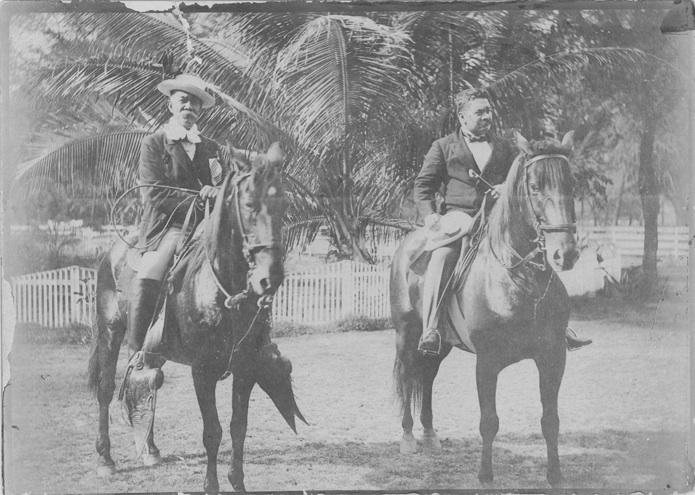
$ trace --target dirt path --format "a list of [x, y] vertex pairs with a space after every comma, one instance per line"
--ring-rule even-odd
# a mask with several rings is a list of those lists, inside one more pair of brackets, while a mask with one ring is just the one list
[[[443, 452], [406, 456], [399, 453], [400, 422], [391, 393], [391, 371], [394, 353], [393, 330], [368, 333], [348, 333], [277, 339], [283, 353], [292, 359], [298, 404], [312, 426], [299, 425], [296, 437], [260, 390], [253, 391], [245, 464], [248, 491], [452, 488], [480, 488], [476, 479], [481, 444], [478, 432], [479, 415], [474, 376], [475, 356], [457, 351], [444, 362], [435, 386], [435, 424], [443, 441]], [[653, 308], [591, 321], [574, 321], [571, 325], [596, 341], [590, 348], [569, 355], [560, 398], [561, 431], [560, 450], [564, 473], [570, 486], [580, 488], [651, 488], [670, 492], [683, 487], [685, 477], [683, 460], [688, 404], [688, 332], [685, 322], [685, 299], [676, 292], [655, 313]], [[25, 345], [12, 350], [12, 384], [5, 394], [6, 478], [10, 493], [39, 492], [92, 492], [201, 491], [205, 464], [201, 423], [188, 368], [167, 363], [166, 379], [158, 400], [156, 438], [166, 463], [155, 468], [145, 468], [135, 461], [129, 432], [121, 420], [118, 406], [112, 409], [112, 445], [119, 472], [107, 481], [95, 476], [96, 404], [83, 387], [87, 348], [41, 346], [39, 355]], [[493, 459], [498, 487], [545, 487], [545, 448], [540, 429], [541, 412], [536, 371], [531, 362], [522, 362], [504, 371], [499, 379], [498, 410], [501, 428], [494, 447]], [[231, 490], [226, 475], [231, 446], [228, 434], [231, 398], [231, 380], [218, 386], [219, 411], [226, 430], [219, 459], [221, 490]], [[119, 373], [126, 362], [122, 355]]]

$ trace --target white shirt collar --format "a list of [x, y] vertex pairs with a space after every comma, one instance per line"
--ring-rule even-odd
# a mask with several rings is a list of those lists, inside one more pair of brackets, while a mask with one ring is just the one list
[[175, 141], [187, 139], [191, 143], [195, 144], [201, 142], [200, 133], [195, 123], [190, 130], [188, 130], [177, 122], [171, 120], [163, 126], [163, 128], [169, 140]]

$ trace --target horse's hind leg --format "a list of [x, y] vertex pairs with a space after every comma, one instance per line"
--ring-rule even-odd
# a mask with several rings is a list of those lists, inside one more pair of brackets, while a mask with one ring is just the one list
[[422, 444], [423, 448], [437, 451], [441, 450], [441, 444], [438, 436], [433, 426], [432, 396], [433, 392], [433, 384], [441, 363], [451, 350], [451, 346], [443, 343], [441, 353], [437, 356], [419, 356], [422, 362], [421, 368], [422, 392], [422, 401], [420, 419], [423, 426], [423, 435]]
[[546, 442], [548, 459], [547, 474], [547, 480], [553, 488], [561, 487], [564, 481], [561, 472], [558, 450], [559, 422], [558, 409], [558, 395], [565, 368], [566, 353], [563, 341], [557, 351], [545, 355], [535, 360], [539, 372], [540, 392], [543, 411], [541, 420], [542, 432]]
[[101, 269], [97, 293], [97, 334], [89, 361], [89, 386], [96, 394], [99, 405], [99, 426], [96, 447], [99, 457], [97, 472], [98, 476], [109, 476], [115, 472], [115, 464], [111, 456], [111, 447], [109, 435], [109, 409], [115, 389], [115, 377], [120, 346], [125, 334], [125, 326], [119, 311], [117, 296], [115, 288], [112, 284], [105, 283]]
[[394, 317], [396, 329], [396, 343], [397, 351], [393, 370], [396, 393], [400, 402], [402, 418], [403, 437], [400, 442], [400, 452], [404, 454], [413, 454], [417, 452], [417, 442], [412, 432], [414, 424], [412, 413], [412, 400], [418, 396], [420, 386], [415, 371], [415, 361], [418, 357], [417, 346], [419, 335], [417, 323], [408, 323], [406, 318], [399, 319]]
[[222, 437], [222, 428], [220, 424], [217, 410], [215, 393], [217, 382], [217, 376], [207, 369], [200, 367], [194, 367], [192, 372], [195, 390], [199, 406], [203, 419], [203, 443], [206, 450], [207, 458], [207, 466], [204, 484], [204, 489], [205, 493], [215, 495], [219, 493], [219, 484], [217, 474], [217, 457]]
[[253, 379], [234, 374], [233, 389], [232, 416], [230, 426], [230, 430], [232, 442], [232, 457], [229, 468], [228, 474], [228, 478], [234, 490], [245, 493], [243, 465], [244, 446], [247, 429], [248, 419], [248, 409], [250, 396], [255, 383]]

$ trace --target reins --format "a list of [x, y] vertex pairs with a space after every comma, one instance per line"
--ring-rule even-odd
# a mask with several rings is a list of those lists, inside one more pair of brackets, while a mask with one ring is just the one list
[[[146, 187], [159, 189], [180, 191], [191, 195], [191, 197], [198, 195], [199, 191], [179, 187], [162, 185], [139, 184], [128, 189], [117, 198], [112, 207], [110, 212], [111, 224], [119, 238], [130, 248], [136, 248], [138, 244], [134, 245], [130, 244], [120, 232], [116, 226], [114, 213], [118, 205], [128, 194], [137, 189]], [[167, 220], [161, 234], [160, 234], [143, 247], [147, 247], [157, 242], [168, 228], [176, 211], [190, 198], [186, 198], [179, 203]], [[190, 214], [190, 208], [187, 216]]]

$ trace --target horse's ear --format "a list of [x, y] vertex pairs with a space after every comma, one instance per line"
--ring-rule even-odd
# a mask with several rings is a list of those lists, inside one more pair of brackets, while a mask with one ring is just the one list
[[232, 165], [236, 168], [241, 171], [246, 171], [250, 170], [251, 166], [249, 159], [245, 150], [241, 150], [234, 147], [231, 141], [228, 138], [226, 141], [228, 150], [232, 160]]
[[532, 147], [529, 141], [519, 132], [515, 130], [515, 138], [516, 144], [520, 151], [524, 152], [525, 154], [532, 155], [533, 153]]
[[275, 165], [279, 165], [283, 162], [284, 158], [284, 154], [278, 142], [274, 142], [268, 150], [266, 155], [268, 160]]
[[574, 136], [575, 130], [570, 130], [572, 131], [567, 132], [564, 136], [561, 143], [562, 145], [570, 150], [573, 148], [574, 142]]

